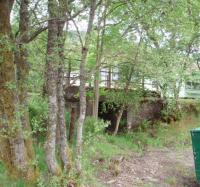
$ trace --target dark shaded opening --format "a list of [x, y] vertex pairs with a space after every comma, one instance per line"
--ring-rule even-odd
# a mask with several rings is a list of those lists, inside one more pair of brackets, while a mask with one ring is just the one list
[[[119, 109], [115, 103], [109, 103], [109, 104], [105, 102], [101, 101], [99, 103], [99, 109], [98, 114], [99, 118], [104, 120], [105, 121], [109, 121], [110, 123], [111, 124], [107, 127], [106, 131], [111, 132], [113, 132], [115, 128], [117, 117], [117, 112]], [[121, 132], [126, 129], [127, 121], [127, 112], [128, 111], [124, 110], [120, 123], [119, 130], [119, 132]], [[110, 107], [111, 106], [113, 107]]]

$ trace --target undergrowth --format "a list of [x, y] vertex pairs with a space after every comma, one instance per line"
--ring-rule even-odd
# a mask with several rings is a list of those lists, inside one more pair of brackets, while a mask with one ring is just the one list
[[165, 148], [183, 149], [187, 147], [191, 146], [191, 140], [189, 130], [190, 129], [197, 126], [200, 121], [199, 118], [193, 117], [195, 116], [189, 117], [184, 117], [181, 121], [170, 124], [156, 124], [151, 128], [141, 129], [136, 132], [129, 133], [125, 134], [121, 134], [114, 136], [106, 134], [103, 130], [108, 124], [107, 124], [102, 121], [95, 122], [94, 119], [87, 119], [86, 123], [84, 144], [82, 164], [83, 170], [82, 176], [78, 178], [75, 174], [75, 171], [72, 170], [68, 176], [64, 175], [57, 177], [52, 177], [47, 175], [47, 169], [45, 161], [45, 156], [43, 147], [43, 143], [40, 143], [35, 146], [37, 158], [37, 163], [39, 168], [41, 172], [40, 177], [36, 185], [30, 185], [25, 183], [23, 179], [15, 180], [11, 180], [7, 175], [4, 165], [0, 162], [0, 186], [5, 187], [27, 187], [31, 186], [44, 187], [48, 186], [53, 187], [60, 186], [61, 183], [69, 183], [69, 182], [78, 186], [81, 185], [86, 185], [98, 187], [104, 186], [97, 178], [99, 172], [107, 169], [109, 163], [112, 158], [118, 155], [125, 157], [133, 152], [141, 153], [147, 149], [156, 148], [160, 149]]

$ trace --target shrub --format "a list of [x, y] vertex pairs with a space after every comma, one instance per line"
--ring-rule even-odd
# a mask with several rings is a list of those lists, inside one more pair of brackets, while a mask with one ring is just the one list
[[86, 140], [87, 138], [87, 140], [92, 138], [103, 133], [104, 132], [106, 127], [108, 127], [109, 124], [110, 123], [101, 119], [98, 119], [98, 120], [92, 117], [86, 117], [84, 127], [84, 136]]
[[35, 136], [39, 136], [42, 132], [45, 132], [46, 126], [46, 124], [45, 126], [48, 116], [48, 104], [46, 100], [39, 95], [32, 95], [30, 99], [29, 100], [29, 114], [30, 122], [33, 133]]
[[168, 99], [164, 108], [164, 110], [162, 110], [162, 117], [165, 122], [170, 123], [172, 121], [176, 121], [181, 119], [182, 115], [182, 113], [176, 101], [172, 99], [169, 99], [169, 101]]

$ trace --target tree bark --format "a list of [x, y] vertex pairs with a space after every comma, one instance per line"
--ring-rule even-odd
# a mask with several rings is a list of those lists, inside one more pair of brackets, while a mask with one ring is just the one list
[[68, 63], [67, 76], [66, 83], [66, 87], [65, 85], [66, 88], [70, 87], [71, 75], [71, 62], [69, 59]]
[[64, 91], [63, 87], [64, 79], [64, 53], [65, 35], [63, 31], [65, 23], [65, 21], [62, 21], [62, 17], [64, 17], [65, 13], [65, 12], [63, 9], [62, 4], [60, 4], [60, 10], [62, 10], [61, 18], [58, 22], [58, 38], [59, 44], [58, 42], [59, 56], [59, 61], [58, 78], [57, 89], [58, 89], [57, 93], [58, 103], [58, 124], [57, 128], [59, 129], [60, 135], [59, 145], [61, 160], [64, 172], [65, 171], [67, 171], [68, 167], [69, 169], [68, 155], [68, 150], [67, 139], [66, 130], [65, 111], [65, 106]]
[[69, 132], [69, 140], [70, 144], [73, 144], [74, 137], [75, 123], [75, 108], [73, 107], [71, 107], [70, 123]]
[[[99, 82], [100, 76], [99, 78], [100, 71], [100, 67], [102, 58], [104, 43], [105, 28], [106, 22], [106, 16], [108, 5], [106, 4], [103, 11], [102, 17], [99, 17], [98, 23], [97, 34], [97, 38], [96, 55], [96, 65], [98, 68], [94, 76], [94, 92], [93, 109], [93, 117], [96, 119], [98, 119], [99, 100]], [[102, 24], [103, 21], [103, 26], [101, 26]], [[101, 12], [101, 9], [100, 10]]]
[[30, 136], [25, 139], [25, 143], [29, 159], [31, 160], [35, 159], [35, 153], [33, 148], [33, 144], [31, 134], [31, 129], [29, 121], [28, 105], [27, 98], [27, 82], [29, 71], [29, 66], [27, 58], [28, 58], [28, 52], [25, 43], [28, 39], [29, 37], [28, 32], [29, 34], [29, 13], [28, 8], [29, 4], [29, 0], [21, 0], [20, 7], [20, 11], [19, 30], [19, 34], [18, 39], [19, 37], [19, 44], [15, 47], [17, 47], [17, 51], [15, 54], [15, 62], [17, 66], [17, 78], [19, 90], [19, 94], [20, 106], [22, 114], [21, 119], [23, 128], [29, 135]]
[[98, 72], [96, 72], [94, 83], [94, 94], [93, 109], [93, 117], [96, 119], [98, 119], [98, 115], [99, 103], [99, 69]]
[[85, 42], [83, 46], [82, 47], [82, 52], [80, 66], [80, 85], [79, 89], [80, 97], [80, 110], [79, 119], [77, 127], [77, 131], [76, 158], [76, 163], [77, 173], [80, 174], [81, 174], [81, 166], [82, 148], [82, 141], [83, 129], [83, 125], [85, 120], [86, 108], [86, 91], [85, 87], [86, 79], [86, 75], [85, 66], [87, 58], [89, 47], [91, 35], [95, 13], [96, 7], [96, 0], [91, 0], [91, 4], [90, 9], [89, 18], [87, 30], [85, 38]]
[[56, 152], [56, 139], [57, 117], [58, 112], [57, 97], [57, 86], [58, 72], [57, 45], [57, 37], [58, 33], [57, 20], [57, 4], [56, 0], [48, 0], [48, 6], [49, 16], [50, 18], [48, 22], [48, 33], [47, 54], [47, 82], [46, 86], [47, 86], [48, 107], [49, 109], [48, 118], [47, 135], [45, 147], [46, 157], [46, 161], [48, 168], [49, 172], [53, 174], [54, 175], [60, 175], [60, 169], [57, 164], [56, 159], [55, 150]]
[[119, 126], [122, 116], [124, 110], [124, 106], [122, 106], [117, 113], [116, 118], [116, 124], [115, 129], [113, 135], [117, 135], [119, 127]]
[[0, 125], [1, 129], [0, 146], [0, 157], [5, 163], [8, 167], [9, 171], [13, 174], [17, 176], [22, 176], [26, 177], [26, 180], [34, 180], [35, 174], [32, 167], [28, 163], [28, 156], [25, 144], [24, 136], [22, 131], [21, 114], [19, 108], [19, 102], [16, 72], [16, 68], [14, 62], [14, 53], [11, 46], [14, 45], [11, 39], [11, 34], [10, 15], [14, 1], [11, 0], [9, 1], [0, 0], [0, 44], [1, 48], [0, 53], [1, 58], [0, 67], [0, 116]]
[[112, 76], [111, 78], [112, 73], [111, 70], [112, 72], [111, 67], [109, 67], [108, 75], [107, 80], [107, 88], [111, 88]]

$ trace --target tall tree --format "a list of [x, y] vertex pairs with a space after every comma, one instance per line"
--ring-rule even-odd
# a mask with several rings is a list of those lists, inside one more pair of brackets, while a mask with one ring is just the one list
[[28, 57], [28, 53], [27, 49], [26, 44], [29, 39], [29, 12], [28, 8], [29, 4], [29, 0], [22, 0], [20, 1], [19, 22], [19, 29], [18, 34], [16, 37], [16, 45], [15, 58], [15, 62], [17, 66], [17, 80], [19, 91], [20, 110], [22, 114], [21, 117], [22, 124], [23, 128], [29, 135], [25, 140], [25, 144], [28, 151], [27, 151], [29, 159], [33, 160], [34, 158], [35, 160], [35, 156], [31, 134], [31, 129], [29, 121], [28, 105], [27, 96], [27, 87], [29, 70]]
[[[59, 0], [58, 2], [54, 1], [49, 1], [49, 13], [50, 19], [54, 19], [49, 21], [48, 28], [48, 34], [47, 57], [47, 93], [49, 104], [49, 116], [48, 133], [46, 145], [47, 163], [49, 170], [52, 174], [57, 175], [58, 170], [56, 171], [56, 165], [55, 151], [57, 146], [60, 157], [62, 165], [64, 171], [68, 171], [67, 170], [69, 166], [68, 157], [68, 150], [66, 130], [65, 113], [65, 105], [63, 84], [64, 82], [64, 63], [65, 59], [64, 50], [67, 28], [68, 24], [67, 17], [67, 13], [69, 8], [69, 4], [63, 0]], [[52, 153], [50, 157], [48, 156], [49, 152]], [[66, 31], [63, 30], [66, 24]], [[52, 116], [52, 112], [54, 113]]]
[[25, 176], [27, 180], [34, 180], [36, 176], [34, 168], [29, 162], [28, 156], [28, 152], [27, 148], [25, 144], [25, 138], [23, 133], [22, 128], [21, 116], [25, 114], [20, 113], [20, 108], [19, 91], [16, 74], [16, 69], [14, 61], [14, 43], [11, 35], [11, 31], [10, 16], [14, 1], [12, 0], [5, 1], [1, 0], [0, 3], [0, 44], [1, 48], [0, 53], [1, 58], [0, 69], [0, 104], [0, 125], [1, 129], [0, 148], [0, 157], [5, 163], [8, 167], [10, 173], [19, 176]]
[[80, 85], [79, 89], [80, 97], [80, 110], [78, 123], [77, 128], [77, 133], [76, 152], [76, 165], [78, 174], [81, 174], [81, 167], [82, 147], [82, 141], [83, 129], [83, 125], [85, 120], [86, 110], [86, 90], [85, 86], [86, 82], [86, 71], [85, 67], [87, 59], [88, 52], [89, 50], [89, 46], [91, 42], [91, 34], [93, 27], [93, 23], [95, 15], [95, 11], [97, 7], [97, 1], [95, 0], [91, 0], [90, 5], [89, 17], [85, 39], [84, 43], [82, 42], [81, 62], [80, 63]]
[[65, 59], [64, 52], [64, 47], [65, 43], [66, 35], [64, 32], [64, 27], [66, 22], [66, 31], [67, 33], [68, 24], [64, 18], [66, 17], [66, 13], [68, 8], [68, 4], [63, 0], [59, 0], [59, 4], [60, 14], [58, 22], [58, 40], [59, 60], [58, 73], [57, 88], [58, 108], [58, 122], [57, 127], [59, 134], [59, 141], [58, 139], [59, 145], [59, 150], [61, 158], [62, 165], [65, 172], [68, 168], [69, 164], [68, 160], [68, 156], [67, 151], [68, 151], [66, 130], [65, 113], [65, 103], [63, 86], [64, 80], [64, 63]]
[[57, 116], [58, 112], [57, 97], [57, 90], [58, 68], [58, 57], [57, 53], [58, 51], [57, 47], [58, 39], [57, 41], [58, 31], [58, 14], [57, 16], [58, 8], [57, 1], [55, 0], [48, 0], [48, 11], [49, 13], [48, 30], [47, 55], [47, 82], [46, 84], [47, 88], [46, 88], [48, 100], [48, 107], [49, 109], [48, 118], [47, 135], [45, 147], [46, 155], [46, 161], [48, 168], [49, 172], [55, 175], [59, 175], [61, 171], [60, 170], [56, 161], [56, 157], [55, 153], [56, 149], [56, 131], [58, 119]]
[[106, 20], [107, 8], [108, 10], [109, 3], [110, 2], [106, 1], [104, 6], [103, 7], [103, 12], [99, 6], [99, 11], [97, 27], [97, 33], [96, 50], [96, 65], [97, 69], [94, 76], [94, 91], [93, 108], [93, 117], [97, 119], [98, 118], [99, 100], [99, 85], [100, 79], [99, 75], [100, 67], [103, 55], [104, 39], [105, 32]]

